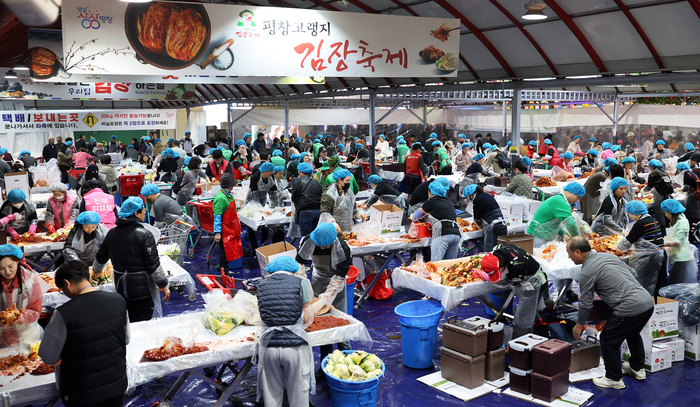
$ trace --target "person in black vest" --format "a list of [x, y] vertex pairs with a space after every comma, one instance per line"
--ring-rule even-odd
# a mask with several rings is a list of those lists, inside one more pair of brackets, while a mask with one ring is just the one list
[[91, 286], [88, 266], [80, 261], [67, 261], [55, 273], [56, 286], [71, 300], [55, 310], [50, 322], [46, 328], [38, 353], [45, 364], [56, 365], [56, 380], [59, 386], [63, 404], [68, 407], [115, 407], [123, 405], [123, 399], [128, 383], [126, 368], [126, 346], [129, 342], [129, 324], [126, 301], [118, 294], [100, 291]]
[[314, 314], [309, 306], [310, 296], [310, 289], [307, 282], [294, 274], [299, 270], [298, 264], [290, 256], [282, 256], [272, 260], [264, 270], [271, 274], [258, 285], [257, 294], [260, 316], [266, 328], [261, 335], [258, 358], [258, 383], [257, 400], [263, 399], [266, 406], [282, 406], [285, 387], [290, 407], [309, 407], [309, 389], [315, 389], [315, 380], [312, 371], [314, 366], [310, 343], [304, 327], [312, 322]]
[[317, 180], [312, 177], [314, 171], [308, 162], [303, 162], [297, 166], [299, 177], [293, 181], [291, 195], [291, 199], [295, 207], [294, 222], [299, 225], [300, 232], [301, 236], [307, 236], [317, 227], [320, 216], [320, 203], [323, 192], [323, 188]]

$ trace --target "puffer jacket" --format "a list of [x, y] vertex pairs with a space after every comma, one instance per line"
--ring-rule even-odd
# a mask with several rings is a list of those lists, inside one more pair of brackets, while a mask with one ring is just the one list
[[118, 218], [115, 228], [110, 229], [96, 256], [96, 263], [103, 265], [111, 259], [115, 274], [114, 278], [117, 292], [121, 294], [128, 300], [145, 298], [150, 296], [147, 274], [151, 276], [156, 286], [163, 288], [167, 287], [168, 281], [160, 266], [157, 248], [153, 234], [144, 227], [140, 219], [133, 215], [126, 218]]
[[60, 152], [59, 151], [57, 161], [57, 165], [66, 167], [70, 167], [72, 163], [71, 157], [68, 154]]
[[532, 189], [532, 183], [530, 177], [526, 174], [520, 173], [515, 175], [508, 184], [505, 191], [516, 195], [525, 197], [529, 199], [533, 199], [534, 195]]

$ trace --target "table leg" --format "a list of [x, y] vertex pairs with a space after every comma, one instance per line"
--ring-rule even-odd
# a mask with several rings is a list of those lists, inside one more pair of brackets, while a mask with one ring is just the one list
[[160, 401], [170, 401], [175, 395], [188, 378], [191, 372], [186, 370], [185, 372], [181, 373], [177, 380], [163, 397]]
[[500, 308], [495, 305], [492, 300], [488, 296], [484, 295], [476, 297], [495, 314], [494, 319], [497, 322], [501, 316], [512, 319], [513, 320], [515, 316], [505, 313], [506, 309], [511, 302], [514, 296], [512, 289], [504, 302]]
[[382, 266], [381, 266], [376, 275], [372, 280], [366, 290], [365, 290], [357, 301], [357, 306], [360, 308], [361, 304], [368, 295], [370, 291], [376, 283], [386, 267], [387, 269], [389, 262], [396, 256], [395, 252], [391, 252]]
[[573, 281], [572, 279], [566, 279], [567, 283], [558, 294], [557, 300], [555, 302], [552, 307], [552, 310], [556, 310], [559, 306], [560, 304], [567, 307], [577, 310], [578, 310], [578, 307], [574, 305], [566, 303], [561, 303], [561, 301], [566, 292], [570, 287]]
[[231, 383], [221, 395], [213, 407], [222, 407], [226, 404], [233, 393], [236, 390], [251, 368], [253, 363], [252, 364], [251, 358], [247, 358], [244, 364], [236, 375]]
[[48, 253], [51, 258], [51, 260], [44, 269], [44, 272], [48, 272], [62, 256], [62, 251], [59, 251], [51, 257], [51, 254], [53, 253]]

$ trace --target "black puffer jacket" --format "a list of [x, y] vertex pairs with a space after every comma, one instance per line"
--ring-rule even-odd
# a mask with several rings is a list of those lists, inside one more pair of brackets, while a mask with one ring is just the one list
[[121, 294], [128, 300], [132, 300], [150, 297], [147, 275], [150, 275], [156, 285], [161, 288], [167, 287], [168, 281], [161, 269], [155, 240], [153, 234], [144, 227], [140, 219], [133, 215], [126, 218], [119, 218], [116, 222], [116, 227], [109, 231], [96, 256], [96, 262], [101, 265], [111, 259], [114, 270], [114, 278], [117, 292]]

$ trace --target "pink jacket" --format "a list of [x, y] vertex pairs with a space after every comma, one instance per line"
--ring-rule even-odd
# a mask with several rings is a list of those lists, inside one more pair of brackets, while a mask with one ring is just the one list
[[101, 223], [105, 225], [106, 228], [110, 229], [114, 227], [116, 222], [116, 216], [114, 212], [115, 204], [114, 196], [104, 193], [99, 187], [90, 191], [83, 196], [85, 203], [85, 211], [94, 211], [100, 214], [101, 218]]
[[[72, 211], [74, 205], [77, 197], [70, 193], [66, 193], [66, 198], [62, 205], [52, 196], [48, 200], [51, 210], [52, 216], [47, 217], [45, 224], [53, 224], [56, 229], [62, 228], [74, 224], [74, 219], [71, 219]], [[76, 210], [76, 218], [77, 214], [78, 210]]]
[[611, 150], [609, 149], [605, 149], [600, 155], [601, 160], [604, 160], [608, 158], [616, 158], [616, 157], [615, 153]]
[[92, 161], [92, 156], [89, 154], [83, 151], [74, 154], [72, 159], [75, 164], [75, 168], [87, 168], [88, 164]]

